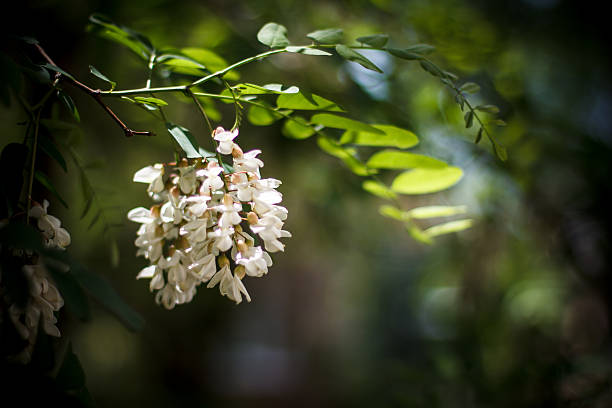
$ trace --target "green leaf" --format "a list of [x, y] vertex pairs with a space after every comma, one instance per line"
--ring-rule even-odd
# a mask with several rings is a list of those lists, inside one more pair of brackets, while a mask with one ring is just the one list
[[[190, 47], [180, 49], [181, 54], [206, 67], [211, 72], [216, 72], [225, 68], [229, 65], [225, 59], [209, 49]], [[236, 80], [240, 78], [240, 74], [236, 71], [232, 70], [225, 74], [224, 78], [228, 80]]]
[[433, 226], [425, 230], [424, 232], [427, 236], [432, 237], [450, 233], [462, 231], [469, 228], [473, 225], [473, 219], [464, 219], [460, 220], [452, 221], [445, 223]]
[[443, 78], [446, 76], [442, 70], [438, 67], [432, 63], [428, 61], [420, 61], [419, 63], [422, 68], [427, 72], [434, 76], [441, 78]]
[[444, 162], [431, 157], [412, 153], [393, 150], [383, 150], [372, 155], [366, 164], [368, 167], [382, 169], [399, 169], [422, 168], [443, 168], [449, 166]]
[[344, 45], [338, 44], [335, 48], [339, 55], [349, 61], [358, 63], [365, 68], [381, 73], [384, 72], [363, 55]]
[[357, 42], [368, 45], [375, 48], [381, 48], [385, 46], [388, 41], [389, 37], [387, 34], [376, 34], [372, 35], [364, 36], [357, 38]]
[[409, 222], [406, 226], [407, 230], [413, 239], [422, 243], [429, 245], [431, 245], [433, 242], [432, 238], [427, 234], [415, 225]]
[[293, 110], [315, 110], [332, 111], [343, 112], [345, 111], [334, 102], [314, 94], [312, 94], [301, 91], [302, 92], [291, 94], [280, 94], [276, 102], [278, 108], [281, 108]]
[[395, 219], [400, 221], [404, 221], [404, 217], [403, 212], [399, 209], [393, 206], [389, 205], [383, 205], [379, 207], [379, 213], [384, 216], [386, 217]]
[[499, 113], [499, 109], [498, 107], [494, 105], [489, 104], [487, 105], [480, 105], [475, 107], [476, 110], [492, 114], [496, 114]]
[[280, 48], [285, 47], [289, 45], [289, 41], [287, 37], [287, 29], [282, 25], [275, 23], [271, 22], [266, 24], [261, 28], [257, 34], [257, 39], [262, 43], [272, 48]]
[[447, 189], [455, 184], [461, 179], [463, 172], [460, 168], [452, 166], [448, 166], [443, 168], [419, 168], [401, 173], [393, 181], [391, 188], [395, 192], [403, 194], [424, 194], [436, 192]]
[[272, 124], [283, 116], [273, 111], [272, 108], [268, 109], [255, 105], [250, 107], [247, 115], [247, 119], [254, 125], [259, 126], [266, 126]]
[[[269, 94], [294, 94], [299, 92], [299, 88], [295, 86], [290, 86], [289, 88], [283, 89], [283, 85], [279, 84], [267, 84], [263, 86], [247, 83], [243, 83], [232, 87], [232, 89], [236, 94], [236, 96], [248, 95]], [[230, 93], [226, 88], [225, 92]]]
[[473, 124], [474, 112], [471, 110], [470, 110], [466, 112], [464, 116], [465, 126], [466, 128], [470, 128]]
[[73, 116], [77, 122], [80, 122], [80, 116], [75, 104], [74, 103], [73, 99], [68, 95], [61, 91], [58, 91], [57, 94], [59, 98], [64, 104], [67, 108], [68, 110]]
[[138, 96], [134, 97], [135, 102], [143, 104], [149, 104], [157, 106], [166, 106], [169, 104], [168, 103], [161, 99], [153, 97], [143, 97]]
[[90, 72], [95, 76], [104, 81], [110, 84], [111, 88], [111, 91], [114, 90], [117, 84], [115, 81], [112, 81], [92, 65], [89, 65]]
[[299, 140], [308, 138], [316, 133], [312, 126], [310, 126], [307, 120], [300, 116], [292, 115], [291, 119], [287, 119], [284, 123], [282, 128], [282, 132], [285, 137], [292, 139], [297, 139]]
[[418, 138], [413, 132], [389, 125], [371, 125], [375, 128], [384, 132], [384, 134], [377, 134], [366, 132], [352, 131], [348, 131], [343, 134], [339, 142], [341, 144], [354, 144], [362, 146], [392, 146], [400, 148], [407, 148], [415, 146], [418, 142]]
[[397, 198], [397, 195], [381, 182], [373, 180], [367, 180], [362, 183], [362, 188], [366, 191], [372, 194], [381, 198], [388, 199], [393, 199]]
[[375, 173], [372, 169], [368, 169], [366, 166], [353, 156], [351, 152], [345, 148], [339, 145], [334, 141], [326, 137], [319, 136], [317, 140], [319, 147], [327, 153], [342, 160], [353, 173], [362, 176], [366, 176]]
[[53, 71], [61, 74], [73, 80], [75, 80], [75, 78], [73, 76], [62, 69], [52, 64], [48, 63], [41, 65], [43, 67]]
[[460, 91], [473, 94], [479, 92], [481, 87], [477, 84], [473, 82], [465, 82], [459, 89]]
[[483, 130], [483, 129], [481, 126], [478, 131], [477, 135], [474, 141], [475, 144], [478, 144], [482, 138]]
[[385, 49], [391, 54], [396, 57], [401, 58], [407, 60], [420, 60], [424, 58], [424, 56], [420, 54], [408, 51], [404, 49], [390, 48]]
[[68, 208], [68, 205], [60, 195], [58, 191], [45, 174], [37, 170], [36, 170], [34, 175], [37, 181], [42, 185], [58, 199], [65, 208]]
[[404, 49], [404, 51], [409, 52], [425, 55], [431, 54], [434, 50], [435, 52], [435, 47], [431, 45], [427, 44], [415, 44]]
[[71, 268], [76, 279], [89, 293], [93, 297], [103, 306], [118, 317], [130, 330], [139, 330], [144, 326], [144, 321], [140, 315], [127, 305], [117, 292], [112, 287], [105, 278], [95, 273], [89, 271], [73, 262]]
[[352, 130], [383, 135], [385, 134], [384, 131], [364, 123], [352, 119], [332, 114], [323, 113], [314, 115], [311, 119], [312, 124], [313, 123], [322, 125], [326, 127], [341, 129]]
[[302, 54], [306, 55], [321, 56], [331, 56], [332, 54], [328, 52], [318, 49], [310, 47], [304, 46], [287, 46], [286, 49], [289, 52]]
[[194, 138], [187, 128], [168, 122], [166, 126], [169, 132], [177, 142], [182, 149], [186, 154], [188, 158], [195, 158], [202, 157], [198, 150], [198, 146]]
[[45, 134], [47, 132], [39, 132], [39, 145], [43, 152], [56, 161], [62, 168], [67, 173], [67, 165], [65, 160], [62, 154], [57, 148], [55, 144], [51, 138]]
[[342, 41], [343, 35], [343, 30], [336, 28], [331, 28], [329, 29], [317, 30], [306, 35], [307, 37], [320, 44], [336, 44]]
[[406, 212], [407, 216], [411, 218], [418, 219], [426, 219], [430, 218], [451, 216], [464, 213], [468, 210], [466, 206], [424, 206], [414, 208]]
[[154, 52], [154, 48], [149, 39], [143, 35], [126, 27], [118, 25], [106, 17], [100, 14], [92, 14], [89, 19], [91, 24], [88, 29], [96, 33], [102, 37], [118, 43], [127, 47], [143, 59], [148, 61], [150, 55]]

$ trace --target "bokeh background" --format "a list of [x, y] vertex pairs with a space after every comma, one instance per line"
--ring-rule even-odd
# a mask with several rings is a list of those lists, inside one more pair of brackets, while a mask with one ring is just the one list
[[[244, 122], [239, 138], [242, 147], [263, 149], [264, 175], [281, 179], [292, 237], [266, 278], [245, 281], [254, 302], [237, 306], [213, 290], [201, 289], [193, 301], [170, 312], [156, 305], [146, 282], [134, 280], [145, 261], [136, 257], [133, 242], [137, 227], [124, 218], [130, 208], [150, 205], [143, 185], [131, 183], [133, 172], [151, 163], [172, 160], [172, 143], [162, 126], [132, 105], [111, 101], [111, 105], [134, 129], [155, 131], [159, 136], [127, 139], [91, 99], [66, 86], [80, 108], [82, 136], [78, 150], [111, 221], [125, 224], [106, 237], [99, 226], [88, 232], [89, 219], [79, 220], [83, 204], [74, 167], [66, 174], [52, 161], [46, 167], [72, 208], [67, 211], [51, 196], [51, 213], [58, 214], [72, 235], [71, 253], [89, 268], [103, 274], [147, 323], [141, 332], [130, 332], [108, 312], [94, 305], [93, 319], [83, 324], [64, 309], [61, 331], [70, 337], [86, 373], [88, 387], [98, 406], [224, 406], [591, 407], [612, 407], [612, 379], [610, 329], [612, 307], [611, 194], [612, 101], [608, 18], [602, 9], [573, 0], [461, 1], [455, 0], [251, 1], [23, 1], [10, 16], [13, 32], [38, 38], [57, 64], [92, 86], [104, 86], [89, 74], [89, 63], [119, 83], [118, 89], [144, 86], [146, 68], [126, 49], [85, 32], [88, 15], [96, 11], [148, 35], [157, 46], [210, 48], [232, 62], [264, 50], [254, 36], [268, 20], [286, 25], [293, 42], [305, 42], [305, 33], [326, 27], [343, 27], [347, 39], [385, 31], [397, 47], [423, 42], [436, 45], [435, 62], [482, 86], [481, 99], [499, 105], [508, 127], [496, 133], [510, 154], [506, 164], [494, 159], [486, 141], [475, 147], [473, 132], [463, 129], [461, 112], [443, 87], [414, 63], [374, 56], [387, 73], [373, 76], [335, 57], [279, 56], [241, 69], [242, 81], [296, 85], [338, 102], [356, 118], [375, 123], [390, 123], [413, 130], [422, 140], [416, 151], [438, 157], [464, 168], [465, 176], [457, 186], [441, 194], [403, 199], [407, 208], [427, 203], [465, 204], [477, 222], [471, 230], [438, 239], [433, 247], [414, 242], [400, 224], [376, 214], [381, 201], [360, 190], [360, 179], [309, 141], [284, 140], [279, 126], [257, 127]], [[193, 107], [169, 96], [168, 116], [192, 130], [206, 148], [206, 128]], [[22, 114], [15, 105], [1, 113], [2, 145], [22, 137], [16, 124]], [[228, 128], [233, 122], [233, 110], [221, 105], [212, 119]], [[112, 267], [111, 241], [118, 242], [119, 266]], [[165, 80], [155, 76], [153, 83], [162, 86]]]

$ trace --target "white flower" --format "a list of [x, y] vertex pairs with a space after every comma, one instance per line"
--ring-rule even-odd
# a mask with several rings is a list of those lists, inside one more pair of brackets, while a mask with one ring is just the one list
[[149, 184], [147, 191], [151, 193], [158, 193], [165, 189], [164, 188], [163, 178], [164, 170], [163, 165], [159, 164], [155, 164], [154, 166], [148, 166], [139, 170], [134, 174], [133, 181], [136, 182], [145, 183]]
[[234, 202], [232, 198], [229, 194], [225, 194], [223, 200], [223, 204], [214, 208], [218, 211], [222, 213], [222, 214], [219, 218], [218, 224], [222, 229], [231, 227], [238, 224], [242, 221], [239, 212], [241, 209], [241, 205]]
[[214, 239], [214, 247], [218, 249], [220, 252], [224, 252], [228, 250], [232, 247], [232, 236], [234, 233], [234, 228], [231, 227], [227, 228], [217, 228], [208, 234], [208, 237]]
[[42, 232], [47, 247], [63, 249], [71, 243], [71, 238], [69, 233], [63, 228], [61, 228], [61, 221], [57, 218], [47, 213], [49, 202], [45, 199], [42, 207], [37, 203], [34, 204], [30, 210], [29, 216], [37, 219], [37, 226]]
[[254, 234], [258, 234], [262, 240], [264, 240], [265, 247], [267, 251], [272, 252], [284, 251], [284, 245], [277, 239], [283, 237], [291, 237], [291, 234], [287, 231], [281, 230], [283, 223], [279, 218], [271, 214], [266, 214], [250, 227]]
[[249, 246], [246, 252], [238, 252], [236, 255], [236, 263], [245, 267], [247, 276], [261, 277], [268, 272], [268, 267], [272, 265], [272, 260], [267, 252], [263, 251], [260, 246], [255, 247]]
[[222, 127], [218, 127], [214, 133], [214, 139], [219, 142], [219, 146], [217, 147], [217, 151], [222, 154], [231, 154], [234, 147], [233, 139], [238, 135], [238, 130], [230, 131], [225, 131]]
[[255, 173], [259, 177], [260, 172], [259, 169], [264, 166], [264, 162], [256, 157], [256, 156], [261, 153], [261, 150], [252, 150], [245, 153], [240, 157], [234, 158], [233, 162], [235, 170], [239, 172], [243, 171]]
[[197, 176], [204, 179], [200, 188], [200, 194], [210, 194], [210, 192], [222, 189], [224, 186], [224, 182], [219, 175], [224, 169], [215, 162], [210, 162], [206, 169], [201, 169], [196, 172]]

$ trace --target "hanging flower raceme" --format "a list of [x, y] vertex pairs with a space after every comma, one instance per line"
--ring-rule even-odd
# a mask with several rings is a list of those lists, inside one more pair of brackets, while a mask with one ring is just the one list
[[[137, 207], [128, 212], [128, 219], [141, 224], [136, 239], [137, 253], [150, 262], [136, 277], [150, 279], [149, 286], [158, 303], [170, 310], [178, 304], [190, 302], [201, 284], [205, 283], [208, 288], [218, 286], [221, 294], [238, 303], [243, 299], [252, 300], [243, 282], [245, 276], [260, 277], [266, 274], [272, 262], [269, 252], [284, 251], [284, 246], [278, 238], [291, 237], [290, 233], [282, 229], [288, 211], [281, 206], [282, 194], [276, 190], [282, 182], [275, 179], [261, 179], [260, 168], [265, 165], [258, 157], [260, 150], [245, 152], [234, 142], [239, 130], [227, 131], [220, 127], [213, 132], [213, 138], [218, 142], [217, 153], [232, 156], [232, 165], [225, 168], [214, 158], [183, 160], [177, 164], [155, 164], [135, 172], [134, 181], [148, 184], [147, 193], [156, 202], [151, 208]], [[256, 245], [256, 236], [263, 245]]]
[[[21, 266], [21, 271], [24, 277], [24, 281], [27, 285], [27, 297], [18, 302], [0, 288], [0, 299], [7, 307], [8, 315], [20, 337], [25, 341], [27, 345], [13, 358], [23, 363], [29, 363], [38, 334], [39, 326], [49, 336], [60, 337], [60, 332], [56, 325], [57, 321], [55, 314], [64, 305], [64, 301], [38, 253], [30, 252], [20, 258], [27, 260]], [[50, 249], [63, 249], [70, 244], [71, 240], [69, 233], [62, 227], [60, 220], [47, 212], [49, 203], [45, 200], [42, 206], [35, 202], [29, 212], [30, 217], [42, 236], [45, 246]], [[3, 276], [0, 272], [0, 283]]]

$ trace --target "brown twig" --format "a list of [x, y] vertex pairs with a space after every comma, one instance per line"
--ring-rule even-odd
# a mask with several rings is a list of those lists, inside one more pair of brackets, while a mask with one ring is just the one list
[[[130, 137], [136, 135], [152, 136], [154, 133], [147, 131], [135, 131], [126, 126], [119, 117], [103, 102], [100, 89], [93, 89], [82, 83], [74, 78], [68, 77], [58, 72], [56, 74], [56, 80], [62, 79], [62, 78], [89, 95], [101, 106], [122, 129], [126, 137]], [[58, 65], [53, 61], [39, 44], [34, 44], [34, 45], [46, 61], [50, 64], [57, 67]]]

